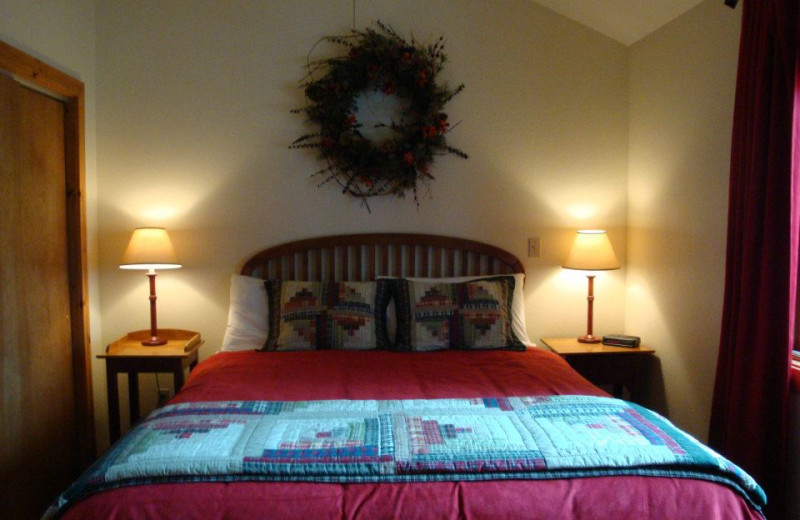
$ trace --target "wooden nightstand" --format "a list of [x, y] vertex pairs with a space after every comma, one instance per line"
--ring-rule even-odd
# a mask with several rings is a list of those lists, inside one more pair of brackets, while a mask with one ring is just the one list
[[596, 385], [601, 386], [608, 385], [613, 388], [613, 395], [619, 398], [623, 397], [623, 388], [627, 389], [630, 395], [630, 400], [642, 404], [644, 380], [644, 375], [646, 364], [655, 351], [649, 347], [629, 348], [609, 346], [601, 343], [590, 344], [577, 342], [577, 338], [541, 338], [541, 342], [548, 348], [566, 360], [577, 372]]
[[172, 373], [174, 378], [174, 388], [176, 393], [184, 385], [184, 372], [188, 366], [190, 370], [198, 364], [198, 349], [203, 342], [198, 332], [175, 329], [159, 329], [159, 336], [167, 339], [167, 344], [160, 346], [142, 346], [141, 341], [150, 337], [150, 330], [132, 332], [108, 345], [105, 354], [96, 356], [106, 360], [109, 425], [110, 437], [112, 444], [121, 436], [118, 373], [128, 373], [130, 423], [133, 424], [140, 419], [138, 373]]

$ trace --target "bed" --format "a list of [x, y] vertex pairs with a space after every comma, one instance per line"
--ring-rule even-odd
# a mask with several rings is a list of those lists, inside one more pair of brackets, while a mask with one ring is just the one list
[[[506, 425], [525, 423], [524, 433], [558, 445], [560, 459], [592, 459], [600, 445], [615, 445], [605, 437], [569, 437], [644, 424], [647, 443], [675, 448], [691, 441], [643, 408], [613, 399], [572, 370], [560, 357], [533, 346], [524, 329], [523, 264], [511, 253], [483, 243], [457, 238], [414, 234], [369, 234], [322, 237], [275, 246], [253, 256], [232, 279], [231, 306], [223, 350], [200, 363], [172, 401], [126, 435], [55, 504], [47, 515], [67, 519], [98, 518], [138, 519], [153, 518], [427, 518], [759, 519], [764, 497], [756, 484], [733, 465], [697, 445], [687, 449], [715, 468], [710, 474], [680, 467], [673, 461], [616, 468], [630, 454], [619, 452], [582, 468], [546, 468], [542, 454], [519, 453], [519, 433]], [[267, 477], [242, 470], [239, 443], [210, 438], [219, 430], [246, 429], [254, 422], [269, 424], [264, 433], [247, 434], [272, 448], [249, 460], [251, 466], [278, 472]], [[163, 449], [165, 462], [135, 458], [155, 445], [149, 438], [166, 430], [170, 439]], [[194, 459], [179, 461], [173, 438], [209, 437], [191, 449]], [[554, 418], [563, 405], [598, 414], [586, 422], [574, 416]], [[129, 472], [112, 479], [111, 470], [127, 464]], [[224, 476], [215, 466], [237, 466], [232, 475]], [[504, 445], [485, 447], [481, 433]], [[543, 420], [527, 425], [534, 408]], [[220, 462], [213, 457], [224, 451], [235, 455]], [[562, 426], [557, 436], [541, 425]], [[409, 430], [408, 437], [391, 437], [400, 430]], [[461, 409], [479, 409], [467, 419]], [[592, 457], [576, 450], [579, 445], [591, 450]], [[639, 418], [619, 425], [620, 416]], [[475, 450], [493, 454], [479, 459]], [[184, 465], [195, 469], [179, 476]]]

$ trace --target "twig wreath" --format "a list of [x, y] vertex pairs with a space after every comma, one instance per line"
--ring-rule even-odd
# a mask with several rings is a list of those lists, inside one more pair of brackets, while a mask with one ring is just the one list
[[[404, 197], [407, 190], [412, 190], [416, 204], [418, 183], [427, 184], [433, 177], [430, 168], [435, 156], [450, 154], [466, 159], [469, 155], [458, 149], [447, 145], [445, 136], [452, 128], [443, 107], [464, 88], [463, 83], [452, 89], [437, 83], [436, 78], [446, 60], [443, 36], [429, 46], [418, 46], [414, 40], [407, 41], [387, 25], [377, 21], [378, 29], [354, 30], [350, 36], [331, 36], [320, 39], [349, 48], [347, 55], [308, 62], [308, 74], [301, 84], [308, 101], [307, 106], [291, 111], [306, 114], [308, 121], [319, 125], [319, 131], [302, 135], [291, 144], [292, 149], [316, 148], [327, 166], [313, 175], [324, 177], [319, 186], [335, 180], [345, 194], [360, 198], [369, 210], [367, 198], [382, 195]], [[397, 120], [376, 123], [367, 127], [358, 119], [359, 97], [371, 91], [387, 97], [395, 96], [404, 103]], [[365, 133], [379, 127], [388, 129], [390, 136], [381, 142], [372, 141]]]

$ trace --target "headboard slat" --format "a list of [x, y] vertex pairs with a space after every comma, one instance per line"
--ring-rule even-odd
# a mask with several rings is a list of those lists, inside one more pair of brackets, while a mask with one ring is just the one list
[[337, 247], [337, 260], [338, 264], [337, 279], [346, 281], [349, 280], [349, 251], [348, 247], [344, 246], [342, 247]]
[[375, 279], [376, 275], [376, 270], [377, 256], [378, 254], [376, 246], [367, 247], [366, 252], [367, 256], [366, 271], [366, 279], [369, 280]]
[[409, 245], [402, 248], [404, 252], [404, 264], [401, 264], [400, 270], [403, 272], [408, 273], [409, 276], [417, 276], [415, 257], [415, 249], [413, 245]]
[[318, 279], [319, 275], [320, 267], [320, 253], [318, 249], [313, 249], [308, 251], [307, 259], [308, 265], [308, 280]]
[[429, 254], [429, 250], [424, 248], [419, 248], [420, 264], [420, 268], [421, 276], [426, 277], [431, 277], [428, 267]]
[[391, 272], [392, 276], [398, 277], [401, 276], [402, 270], [401, 250], [403, 249], [398, 245], [394, 245], [390, 247], [392, 247], [394, 255], [394, 260]]
[[509, 252], [491, 245], [470, 240], [435, 235], [393, 233], [327, 236], [291, 242], [272, 247], [256, 254], [244, 264], [240, 273], [266, 279], [333, 280], [370, 280], [380, 275], [401, 276], [462, 276], [524, 273], [524, 267], [518, 258]]
[[455, 250], [448, 248], [446, 258], [446, 276], [451, 277], [455, 276]]
[[304, 281], [308, 279], [308, 271], [307, 264], [308, 256], [309, 252], [302, 252], [298, 254], [298, 272], [297, 279]]
[[381, 262], [380, 265], [379, 275], [390, 275], [388, 262], [389, 258], [388, 251], [389, 246], [382, 244], [376, 245], [380, 251]]
[[357, 245], [353, 247], [354, 254], [352, 264], [354, 275], [353, 280], [362, 281], [364, 277], [362, 267], [362, 245]]

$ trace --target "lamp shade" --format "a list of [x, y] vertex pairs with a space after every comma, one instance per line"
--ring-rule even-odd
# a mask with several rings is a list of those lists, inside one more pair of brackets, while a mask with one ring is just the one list
[[602, 230], [578, 230], [577, 234], [567, 257], [561, 266], [568, 269], [595, 271], [620, 269], [620, 265], [606, 232]]
[[134, 230], [131, 238], [120, 262], [120, 268], [125, 269], [147, 269], [147, 270], [180, 268], [181, 266], [175, 254], [170, 238], [164, 228], [139, 228]]

